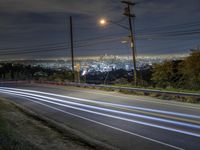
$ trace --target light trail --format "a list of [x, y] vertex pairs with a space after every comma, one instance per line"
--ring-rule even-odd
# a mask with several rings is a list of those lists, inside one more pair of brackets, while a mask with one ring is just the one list
[[51, 101], [36, 97], [27, 95], [25, 94], [20, 94], [15, 92], [9, 91], [2, 91], [4, 90], [0, 91], [3, 93], [16, 95], [28, 98], [30, 98], [40, 101], [45, 102], [56, 105], [65, 107], [81, 111], [94, 114], [98, 115], [112, 118], [121, 120], [133, 123], [135, 123], [143, 125], [152, 127], [162, 129], [171, 131], [180, 133], [192, 136], [199, 137], [200, 137], [200, 134], [190, 132], [182, 130], [180, 130], [164, 126], [152, 124], [153, 123], [148, 123], [141, 121], [130, 119], [122, 117], [112, 115], [103, 113], [90, 110], [85, 109], [72, 106], [64, 104]]
[[171, 115], [175, 115], [177, 116], [191, 118], [196, 119], [200, 119], [200, 116], [187, 114], [175, 112], [164, 111], [162, 110], [153, 109], [138, 107], [126, 105], [118, 104], [113, 103], [103, 102], [92, 100], [87, 99], [79, 98], [68, 96], [61, 95], [45, 92], [30, 90], [23, 89], [11, 88], [0, 87], [0, 89], [8, 89], [12, 90], [28, 92], [41, 94], [53, 96], [58, 97], [71, 99], [79, 101], [87, 102], [91, 103], [100, 104], [111, 106], [126, 108], [140, 110], [151, 112], [166, 114]]
[[165, 146], [173, 148], [179, 150], [184, 150], [184, 149], [170, 144], [159, 141], [151, 138], [140, 135], [136, 133], [131, 132], [126, 130], [124, 130], [120, 128], [115, 127], [101, 122], [90, 119], [82, 116], [71, 113], [55, 107], [53, 107], [49, 105], [39, 102], [33, 100], [29, 100], [28, 98], [28, 100], [44, 106], [50, 108], [61, 112], [75, 117], [85, 120], [89, 121], [93, 123], [101, 125], [115, 130], [129, 134], [135, 136], [151, 141]]
[[200, 126], [198, 125], [197, 125], [186, 123], [175, 121], [170, 120], [166, 119], [159, 118], [153, 117], [137, 114], [126, 112], [115, 110], [99, 107], [89, 105], [78, 103], [68, 101], [55, 98], [53, 98], [45, 96], [34, 94], [22, 92], [13, 91], [9, 90], [0, 90], [1, 91], [9, 92], [14, 93], [26, 95], [35, 97], [36, 98], [41, 98], [63, 103], [68, 104], [79, 106], [93, 109], [98, 110], [100, 110], [108, 112], [120, 114], [124, 115], [131, 116], [139, 118], [147, 119], [161, 122], [170, 123], [176, 125], [184, 126], [193, 128], [200, 129]]

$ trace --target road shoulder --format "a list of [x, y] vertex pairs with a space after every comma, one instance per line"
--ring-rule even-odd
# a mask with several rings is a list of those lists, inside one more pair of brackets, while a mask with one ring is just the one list
[[5, 149], [3, 150], [12, 149], [28, 150], [53, 149], [65, 150], [68, 149], [79, 149], [83, 150], [94, 149], [113, 149], [108, 146], [102, 143], [98, 143], [98, 141], [92, 141], [81, 135], [80, 138], [77, 134], [63, 126], [58, 124], [52, 120], [49, 120], [15, 103], [9, 101], [3, 98], [0, 98], [0, 149]]

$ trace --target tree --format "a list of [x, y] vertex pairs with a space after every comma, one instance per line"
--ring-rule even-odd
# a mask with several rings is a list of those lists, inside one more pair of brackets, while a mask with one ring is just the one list
[[185, 87], [185, 88], [196, 89], [200, 89], [200, 50], [194, 50], [190, 55], [190, 56], [185, 59], [182, 64], [182, 68], [181, 71], [183, 75], [183, 80], [185, 84], [184, 83]]
[[182, 61], [180, 60], [176, 61], [166, 61], [160, 64], [155, 64], [153, 68], [152, 80], [155, 84], [156, 86], [164, 88], [168, 87], [179, 88], [181, 85], [180, 78], [181, 80], [182, 75], [180, 71], [180, 68]]
[[173, 74], [172, 67], [172, 63], [170, 62], [166, 62], [168, 61], [165, 62], [161, 64], [155, 64], [153, 68], [152, 80], [156, 85], [157, 86], [164, 88], [170, 86], [170, 83], [172, 82], [170, 82], [172, 74]]

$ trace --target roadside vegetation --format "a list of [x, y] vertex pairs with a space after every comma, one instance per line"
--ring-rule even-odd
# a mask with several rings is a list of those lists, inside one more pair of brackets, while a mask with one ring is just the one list
[[163, 63], [159, 64], [155, 64], [153, 68], [152, 79], [156, 87], [167, 88], [183, 89], [192, 90], [200, 90], [200, 51], [194, 51], [190, 54], [191, 55], [183, 60], [175, 61], [167, 61]]
[[[192, 51], [192, 52], [189, 57], [185, 58], [184, 60], [168, 61], [158, 64], [154, 64], [151, 69], [149, 75], [150, 73], [151, 79], [148, 81], [144, 81], [140, 80], [140, 84], [138, 86], [134, 86], [134, 85], [129, 83], [123, 84], [115, 84], [115, 86], [134, 87], [150, 89], [163, 91], [176, 92], [198, 93], [200, 93], [200, 51]], [[157, 97], [162, 99], [169, 100], [176, 100], [185, 102], [196, 103], [200, 103], [200, 98], [188, 97], [173, 96], [166, 94], [158, 94], [152, 93], [148, 95], [150, 96]], [[133, 94], [146, 95], [146, 93], [140, 92], [136, 92]], [[124, 93], [131, 94], [130, 92], [126, 91], [120, 91]], [[141, 84], [144, 82], [148, 84], [145, 85]]]

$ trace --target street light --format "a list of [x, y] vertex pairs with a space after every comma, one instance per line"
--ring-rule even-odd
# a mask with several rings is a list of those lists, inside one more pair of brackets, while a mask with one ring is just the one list
[[101, 18], [100, 20], [99, 18], [99, 23], [101, 26], [105, 26], [109, 24], [110, 23], [118, 26], [129, 31], [129, 28], [125, 26], [118, 23], [119, 22], [114, 22], [114, 21], [103, 18]]
[[105, 18], [101, 18], [99, 21], [99, 24], [102, 26], [106, 26], [108, 22], [107, 21]]
[[[132, 25], [131, 18], [132, 16], [130, 15], [129, 18], [129, 26], [130, 26], [129, 28], [118, 23], [119, 22], [114, 22], [110, 20], [102, 19], [99, 20], [100, 24], [100, 25], [105, 26], [107, 23], [108, 22], [118, 26], [129, 31], [130, 33], [130, 37], [129, 35], [130, 40], [131, 48], [133, 52], [132, 54], [133, 56], [134, 74], [134, 81], [136, 86], [137, 84], [137, 75], [136, 60], [136, 53], [135, 55], [136, 51], [135, 53], [136, 49], [135, 51], [134, 38]], [[130, 14], [130, 8], [128, 6], [128, 13]], [[126, 43], [126, 41], [122, 41], [122, 43]]]

